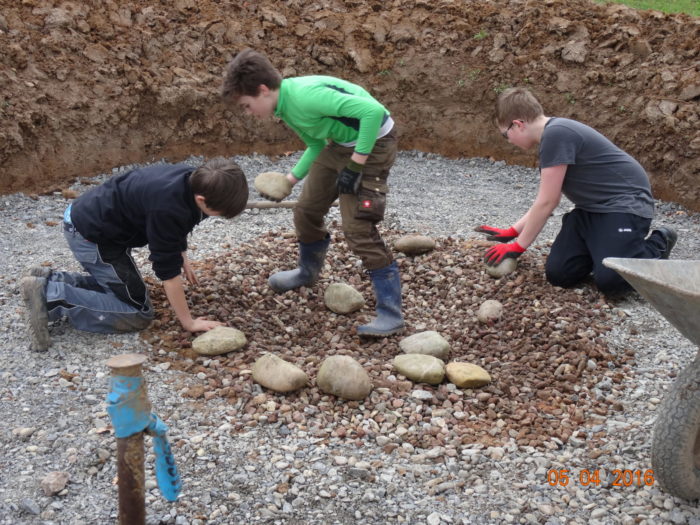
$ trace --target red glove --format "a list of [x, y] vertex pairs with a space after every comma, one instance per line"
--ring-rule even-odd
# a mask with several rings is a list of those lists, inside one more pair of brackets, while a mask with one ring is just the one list
[[487, 234], [487, 240], [501, 242], [508, 242], [518, 237], [518, 232], [512, 227], [506, 229], [502, 229], [489, 226], [485, 225], [481, 225], [474, 229], [474, 231], [481, 233]]
[[520, 244], [516, 241], [508, 244], [500, 244], [492, 247], [486, 252], [484, 260], [488, 266], [493, 266], [501, 263], [505, 258], [516, 258], [526, 251], [526, 249], [519, 245]]

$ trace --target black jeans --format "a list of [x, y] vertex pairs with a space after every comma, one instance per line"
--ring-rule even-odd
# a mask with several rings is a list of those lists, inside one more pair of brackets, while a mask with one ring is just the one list
[[547, 281], [556, 286], [570, 287], [579, 283], [592, 273], [596, 285], [600, 291], [606, 294], [613, 294], [628, 291], [632, 288], [617, 272], [604, 266], [601, 261], [606, 257], [615, 257], [649, 259], [660, 258], [666, 247], [666, 241], [661, 235], [655, 232], [647, 237], [652, 219], [626, 213], [591, 213], [577, 208], [562, 217], [562, 227], [553, 244], [546, 262], [545, 269]]

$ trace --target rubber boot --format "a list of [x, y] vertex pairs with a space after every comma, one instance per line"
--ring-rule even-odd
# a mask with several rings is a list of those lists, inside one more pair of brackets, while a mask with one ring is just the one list
[[310, 243], [299, 242], [299, 253], [298, 268], [293, 270], [278, 272], [272, 275], [268, 280], [269, 285], [275, 292], [280, 293], [303, 286], [308, 286], [312, 284], [317, 280], [324, 263], [325, 258], [330, 242], [330, 235], [327, 235], [324, 239]]
[[398, 267], [395, 261], [386, 267], [369, 271], [375, 293], [377, 317], [369, 323], [358, 327], [357, 331], [359, 335], [371, 337], [384, 337], [401, 332], [404, 328], [404, 323], [401, 311], [401, 285]]

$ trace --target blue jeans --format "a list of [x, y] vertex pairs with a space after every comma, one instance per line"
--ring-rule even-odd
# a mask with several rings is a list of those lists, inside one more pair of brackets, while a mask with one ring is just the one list
[[102, 333], [112, 333], [138, 331], [147, 327], [155, 316], [145, 284], [130, 253], [130, 249], [122, 246], [98, 245], [88, 241], [69, 223], [64, 223], [64, 235], [73, 254], [89, 275], [71, 272], [53, 271], [47, 280], [46, 297], [49, 320], [54, 321], [66, 316], [74, 328], [86, 331]]

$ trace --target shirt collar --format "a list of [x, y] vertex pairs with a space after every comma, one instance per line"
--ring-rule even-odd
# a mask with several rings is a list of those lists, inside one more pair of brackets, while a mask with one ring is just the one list
[[274, 116], [281, 117], [284, 111], [284, 107], [286, 91], [286, 79], [283, 79], [281, 82], [278, 95], [277, 103], [274, 112]]

